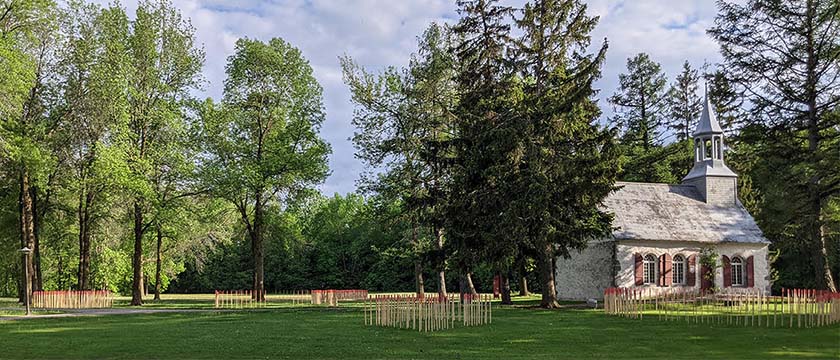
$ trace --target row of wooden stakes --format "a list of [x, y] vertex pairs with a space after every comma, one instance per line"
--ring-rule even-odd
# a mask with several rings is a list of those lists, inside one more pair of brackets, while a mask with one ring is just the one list
[[366, 325], [371, 325], [415, 330], [425, 332], [447, 329], [459, 326], [476, 326], [492, 323], [492, 308], [490, 295], [450, 294], [444, 297], [436, 295], [428, 296], [402, 295], [377, 295], [366, 300], [364, 319]]
[[71, 309], [94, 308], [108, 308], [112, 307], [114, 298], [113, 294], [107, 290], [87, 290], [83, 291], [34, 291], [32, 294], [32, 307], [46, 309]]
[[627, 288], [610, 288], [605, 291], [604, 302], [605, 313], [630, 318], [656, 317], [661, 320], [672, 320], [699, 323], [774, 327], [805, 328], [829, 325], [840, 322], [840, 294], [820, 290], [806, 289], [783, 289], [780, 296], [770, 296], [757, 289], [724, 289], [716, 292], [694, 289], [672, 289], [662, 292], [655, 292], [651, 289]]
[[261, 296], [255, 296], [259, 293], [254, 290], [215, 290], [214, 308], [221, 308], [240, 309], [249, 308], [259, 308], [265, 306], [265, 292], [263, 291]]
[[311, 304], [316, 305], [327, 304], [331, 306], [336, 306], [339, 300], [345, 301], [352, 300], [357, 301], [367, 299], [368, 295], [368, 291], [355, 289], [349, 290], [339, 290], [328, 289], [324, 290], [283, 290], [270, 295], [263, 291], [263, 296], [259, 298], [255, 297], [256, 292], [253, 290], [216, 290], [214, 300], [215, 308], [231, 308], [235, 309], [248, 308], [257, 308], [264, 307], [269, 299], [272, 302], [285, 302], [295, 304]]
[[323, 290], [311, 290], [311, 298], [312, 304], [317, 305], [325, 303], [331, 306], [337, 306], [339, 301], [356, 301], [368, 299], [368, 290], [353, 289], [345, 290], [325, 289]]

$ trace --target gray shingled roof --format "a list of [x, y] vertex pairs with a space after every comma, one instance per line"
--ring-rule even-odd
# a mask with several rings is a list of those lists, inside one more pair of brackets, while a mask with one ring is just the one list
[[614, 214], [613, 226], [619, 228], [613, 231], [614, 237], [619, 240], [657, 240], [714, 242], [768, 243], [750, 214], [741, 206], [715, 206], [706, 204], [694, 186], [645, 183], [618, 182], [621, 189], [611, 194], [604, 202], [606, 209]]

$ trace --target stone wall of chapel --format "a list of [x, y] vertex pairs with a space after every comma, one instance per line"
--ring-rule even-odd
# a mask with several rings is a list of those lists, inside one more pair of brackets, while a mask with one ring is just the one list
[[591, 242], [587, 248], [580, 253], [574, 252], [570, 259], [556, 258], [555, 282], [558, 298], [564, 300], [584, 300], [592, 298], [597, 299], [603, 298], [604, 290], [609, 287], [613, 286], [613, 273], [615, 268], [614, 259], [614, 241], [602, 241], [600, 242]]

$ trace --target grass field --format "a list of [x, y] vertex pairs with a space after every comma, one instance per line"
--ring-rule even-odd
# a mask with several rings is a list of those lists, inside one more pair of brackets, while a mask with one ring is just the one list
[[[20, 359], [47, 358], [116, 358], [120, 359], [191, 358], [328, 358], [337, 359], [426, 358], [451, 359], [538, 358], [553, 359], [618, 358], [720, 359], [827, 358], [840, 359], [840, 326], [806, 329], [775, 329], [714, 325], [700, 325], [658, 321], [654, 318], [637, 320], [604, 315], [601, 310], [567, 309], [548, 311], [528, 307], [534, 299], [518, 299], [518, 306], [511, 308], [495, 308], [492, 326], [460, 328], [432, 333], [364, 326], [360, 306], [342, 306], [338, 308], [281, 306], [262, 310], [118, 315], [10, 321], [0, 321], [0, 358]], [[169, 296], [159, 303], [150, 303], [149, 308], [206, 308], [213, 296]]]

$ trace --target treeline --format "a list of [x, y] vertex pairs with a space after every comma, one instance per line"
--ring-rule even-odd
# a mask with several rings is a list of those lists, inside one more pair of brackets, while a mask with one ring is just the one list
[[[196, 101], [190, 93], [202, 87], [203, 50], [195, 41], [195, 28], [167, 1], [142, 1], [132, 17], [118, 3], [103, 7], [74, 0], [60, 7], [51, 1], [11, 0], [0, 2], [0, 49], [4, 66], [0, 80], [0, 126], [2, 218], [2, 292], [22, 294], [27, 282], [34, 289], [77, 289], [108, 288], [132, 294], [132, 305], [142, 305], [142, 297], [153, 286], [156, 298], [202, 247], [245, 237], [251, 245], [252, 288], [263, 289], [264, 257], [268, 210], [277, 213], [310, 194], [312, 186], [326, 178], [329, 147], [317, 134], [324, 117], [321, 90], [301, 52], [279, 38], [264, 42], [240, 38], [229, 60], [222, 101]], [[31, 261], [22, 261], [17, 249], [32, 248]], [[29, 278], [18, 277], [24, 264], [29, 267]]]
[[[458, 0], [459, 18], [453, 25], [432, 24], [418, 39], [418, 49], [406, 67], [368, 71], [346, 56], [339, 59], [354, 106], [356, 156], [368, 165], [357, 195], [322, 197], [312, 188], [327, 177], [329, 146], [318, 134], [325, 116], [321, 90], [300, 50], [278, 38], [265, 42], [240, 38], [227, 65], [222, 99], [201, 101], [190, 95], [205, 85], [200, 71], [205, 57], [190, 25], [168, 1], [143, 1], [131, 17], [120, 5], [99, 6], [75, 0], [61, 6], [46, 0], [0, 0], [0, 243], [0, 295], [20, 295], [27, 281], [34, 289], [107, 288], [132, 295], [132, 304], [141, 305], [145, 293], [245, 288], [271, 291], [326, 287], [383, 290], [487, 291], [498, 275], [506, 302], [512, 289], [541, 291], [543, 307], [556, 307], [554, 260], [583, 249], [589, 240], [611, 234], [611, 215], [600, 210], [601, 201], [615, 189], [615, 180], [679, 182], [691, 165], [690, 136], [701, 107], [700, 78], [727, 134], [729, 164], [740, 174], [740, 197], [778, 250], [776, 286], [833, 288], [840, 265], [840, 78], [838, 8], [837, 2], [749, 2], [743, 6], [723, 2], [711, 34], [720, 44], [724, 62], [695, 70], [687, 63], [670, 84], [659, 65], [644, 53], [629, 59], [616, 92], [607, 97], [614, 113], [605, 123], [593, 87], [607, 52], [607, 40], [593, 44], [589, 35], [598, 22], [578, 0], [533, 0], [516, 9], [485, 0]], [[22, 277], [21, 247], [32, 248], [29, 278]]]

